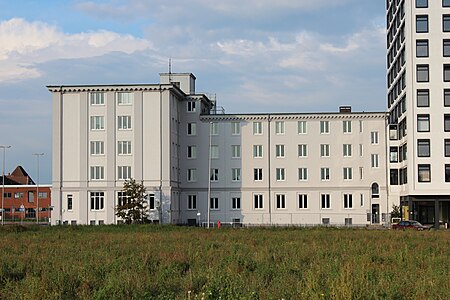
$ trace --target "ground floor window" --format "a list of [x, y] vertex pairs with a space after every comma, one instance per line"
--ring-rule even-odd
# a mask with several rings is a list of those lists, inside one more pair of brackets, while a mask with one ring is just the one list
[[91, 192], [90, 195], [90, 209], [93, 210], [103, 210], [104, 208], [104, 192]]

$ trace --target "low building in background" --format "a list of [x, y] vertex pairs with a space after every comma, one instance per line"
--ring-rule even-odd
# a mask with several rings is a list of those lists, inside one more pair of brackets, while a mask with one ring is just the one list
[[[21, 220], [28, 221], [30, 220], [37, 221], [36, 213], [38, 209], [37, 205], [39, 205], [39, 218], [40, 222], [48, 222], [49, 220], [51, 207], [51, 185], [37, 185], [24, 169], [20, 165], [11, 173], [4, 176], [0, 176], [0, 184], [3, 184], [4, 179], [4, 200], [3, 204], [4, 212], [1, 214], [4, 222]], [[37, 201], [37, 193], [39, 193], [39, 201]]]

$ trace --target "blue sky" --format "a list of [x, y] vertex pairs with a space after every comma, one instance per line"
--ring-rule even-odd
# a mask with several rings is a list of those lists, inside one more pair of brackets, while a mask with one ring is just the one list
[[100, 1], [0, 0], [0, 144], [13, 145], [6, 153], [6, 171], [10, 173], [16, 165], [22, 165], [35, 180], [37, 176], [36, 158], [33, 153], [44, 152], [40, 170], [41, 183], [51, 183], [51, 154], [52, 114], [51, 97], [45, 86], [67, 84], [134, 83], [159, 83], [158, 73], [168, 71], [168, 58], [172, 58], [172, 72], [193, 72], [197, 78], [197, 92], [216, 93], [219, 105], [224, 106], [227, 113], [272, 112], [321, 112], [337, 111], [339, 105], [351, 105], [354, 111], [384, 111], [386, 106], [385, 61], [385, 1], [377, 0], [108, 0]]

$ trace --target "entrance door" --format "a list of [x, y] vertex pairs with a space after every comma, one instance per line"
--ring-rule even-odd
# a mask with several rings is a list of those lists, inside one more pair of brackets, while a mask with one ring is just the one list
[[372, 224], [376, 224], [380, 223], [380, 211], [379, 204], [372, 204]]

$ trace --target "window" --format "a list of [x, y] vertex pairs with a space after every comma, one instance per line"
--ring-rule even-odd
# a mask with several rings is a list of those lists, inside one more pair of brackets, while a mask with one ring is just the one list
[[320, 121], [320, 133], [323, 134], [329, 133], [329, 121]]
[[307, 125], [306, 121], [298, 121], [298, 134], [306, 134], [307, 132]]
[[232, 168], [232, 181], [240, 181], [241, 179], [241, 169], [239, 168]]
[[443, 32], [450, 32], [450, 15], [443, 15]]
[[330, 169], [328, 168], [321, 168], [321, 180], [324, 181], [329, 181], [330, 179]]
[[298, 208], [301, 209], [307, 209], [308, 207], [308, 196], [305, 194], [299, 194], [298, 197]]
[[445, 139], [444, 142], [444, 151], [445, 157], [450, 157], [450, 139]]
[[450, 164], [446, 164], [445, 167], [445, 182], [450, 182]]
[[344, 144], [343, 147], [343, 156], [346, 157], [351, 157], [352, 155], [352, 145], [350, 144]]
[[416, 33], [427, 33], [428, 31], [428, 16], [426, 15], [417, 15], [416, 18]]
[[188, 195], [188, 210], [196, 210], [197, 208], [197, 199], [196, 195]]
[[443, 78], [444, 82], [450, 82], [450, 64], [445, 64], [443, 67]]
[[343, 123], [343, 133], [351, 133], [352, 131], [352, 124], [350, 120], [344, 120]]
[[320, 145], [321, 157], [329, 157], [330, 155], [330, 145], [328, 144], [322, 144]]
[[359, 170], [360, 180], [363, 180], [364, 174], [364, 168], [363, 167], [359, 167]]
[[418, 167], [418, 182], [431, 182], [431, 165], [429, 164], [419, 164]]
[[429, 107], [429, 91], [428, 89], [425, 89], [421, 90], [417, 90], [417, 107]]
[[105, 92], [92, 92], [90, 93], [89, 94], [90, 104], [93, 105], [104, 105]]
[[359, 122], [359, 132], [362, 133], [363, 131], [363, 122], [361, 119]]
[[301, 157], [307, 157], [308, 153], [307, 149], [307, 145], [305, 144], [299, 144], [298, 147], [298, 156]]
[[24, 198], [24, 193], [22, 192], [16, 192], [15, 191], [14, 196], [15, 199]]
[[187, 147], [187, 158], [190, 159], [195, 159], [196, 157], [197, 148], [196, 145], [192, 145]]
[[276, 180], [279, 181], [284, 181], [285, 179], [285, 169], [283, 168], [276, 168]]
[[196, 182], [197, 178], [196, 177], [196, 169], [188, 169], [187, 172], [187, 181], [190, 182]]
[[118, 166], [118, 180], [126, 180], [132, 178], [131, 170], [131, 166]]
[[450, 132], [450, 114], [445, 114], [444, 117], [444, 131], [446, 132]]
[[127, 195], [127, 193], [123, 191], [119, 191], [117, 194], [117, 202], [119, 206], [123, 206], [127, 204], [127, 203], [131, 203], [131, 196]]
[[210, 209], [213, 210], [218, 210], [219, 208], [219, 198], [215, 197], [211, 197], [213, 198], [210, 198]]
[[187, 126], [187, 135], [191, 136], [195, 136], [196, 134], [196, 123], [188, 123]]
[[10, 192], [5, 192], [4, 194], [4, 198], [11, 198], [12, 197], [12, 193]]
[[379, 155], [377, 154], [372, 154], [371, 157], [371, 164], [372, 168], [378, 168], [379, 166]]
[[442, 6], [445, 7], [450, 7], [450, 0], [443, 0], [442, 2]]
[[279, 209], [285, 209], [286, 207], [286, 195], [284, 194], [277, 194], [276, 197], [276, 208]]
[[103, 210], [104, 208], [104, 192], [90, 192], [90, 209], [93, 210]]
[[343, 170], [343, 179], [346, 180], [351, 180], [353, 179], [352, 168], [350, 167], [344, 167]]
[[47, 192], [39, 192], [38, 196], [40, 200], [42, 198], [47, 198], [48, 196]]
[[236, 210], [237, 209], [241, 209], [241, 198], [239, 197], [233, 197], [232, 200], [232, 209]]
[[90, 129], [93, 130], [103, 130], [104, 128], [104, 116], [91, 116], [90, 119]]
[[212, 122], [211, 121], [210, 126], [211, 135], [218, 135], [218, 123], [216, 122]]
[[253, 134], [256, 135], [261, 135], [262, 133], [262, 123], [260, 122], [253, 122]]
[[90, 144], [90, 151], [91, 155], [103, 155], [104, 153], [104, 142], [102, 141], [91, 141]]
[[428, 48], [429, 48], [428, 44], [428, 40], [416, 40], [416, 57], [427, 57], [429, 56], [428, 52], [429, 52]]
[[234, 135], [240, 135], [240, 123], [238, 122], [232, 122], [231, 125], [231, 134]]
[[390, 169], [390, 185], [398, 185], [399, 183], [399, 174], [398, 169]]
[[259, 158], [263, 157], [263, 146], [261, 145], [254, 145], [253, 148], [253, 157], [255, 158]]
[[131, 116], [118, 116], [118, 129], [121, 130], [131, 129], [132, 128], [131, 121]]
[[210, 152], [211, 154], [211, 158], [214, 159], [218, 159], [219, 157], [219, 146], [217, 145], [211, 145]]
[[364, 194], [360, 194], [360, 206], [363, 207], [364, 207]]
[[255, 194], [254, 197], [254, 209], [263, 209], [263, 195], [261, 194]]
[[309, 180], [308, 179], [308, 169], [306, 168], [298, 168], [298, 180], [303, 181]]
[[276, 156], [277, 158], [281, 158], [285, 157], [285, 145], [276, 145]]
[[104, 179], [104, 167], [102, 166], [91, 166], [90, 169], [90, 175], [91, 180], [100, 180]]
[[428, 139], [420, 139], [416, 142], [418, 142], [418, 157], [430, 157], [430, 140]]
[[446, 107], [450, 107], [450, 89], [444, 89], [444, 106]]
[[232, 148], [232, 158], [240, 158], [241, 156], [241, 146], [239, 145], [233, 145], [231, 146]]
[[370, 134], [370, 141], [372, 144], [373, 145], [379, 144], [378, 143], [378, 131], [372, 131]]
[[257, 181], [262, 181], [263, 179], [263, 169], [259, 168], [254, 168], [254, 180]]
[[276, 121], [275, 124], [276, 134], [281, 135], [285, 133], [285, 125], [284, 121]]
[[344, 194], [343, 197], [343, 203], [344, 209], [349, 209], [353, 208], [353, 199], [352, 194]]
[[449, 57], [450, 55], [450, 39], [444, 39], [443, 42], [443, 56], [445, 57]]
[[398, 147], [390, 147], [390, 161], [391, 163], [395, 163], [398, 162]]
[[117, 95], [117, 100], [119, 105], [131, 105], [134, 99], [134, 94], [131, 92], [118, 92]]
[[118, 154], [121, 155], [130, 155], [132, 150], [131, 149], [131, 141], [118, 141]]
[[153, 194], [148, 194], [147, 196], [149, 208], [150, 210], [154, 210], [158, 207], [156, 207], [155, 199], [155, 195]]
[[210, 181], [215, 182], [219, 180], [219, 169], [213, 168], [212, 167], [211, 172]]
[[194, 101], [188, 101], [187, 104], [187, 112], [195, 112], [196, 110], [196, 102]]
[[73, 195], [67, 195], [67, 209], [68, 211], [72, 211], [73, 209]]
[[379, 185], [377, 183], [373, 183], [371, 186], [371, 197], [374, 198], [379, 198]]
[[416, 8], [427, 8], [428, 6], [428, 0], [416, 0]]
[[331, 207], [330, 202], [330, 194], [321, 194], [321, 208], [324, 209], [329, 209]]
[[[417, 64], [416, 69], [417, 82], [428, 82], [429, 80], [429, 66], [427, 65], [418, 65]], [[445, 69], [444, 72], [445, 74]]]
[[427, 113], [427, 115], [417, 115], [417, 131], [420, 132], [429, 132], [430, 130], [430, 117]]

